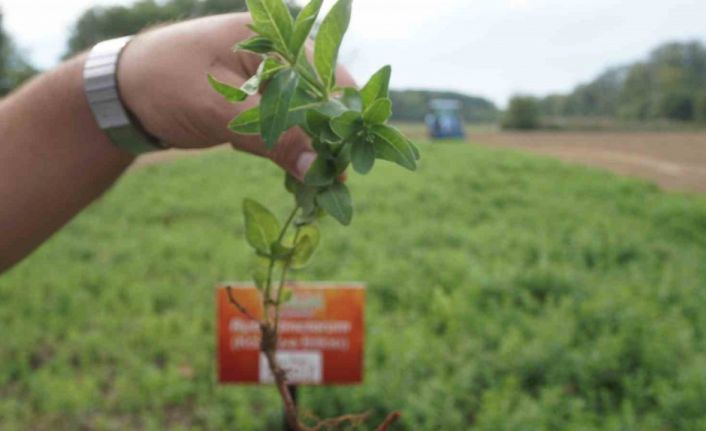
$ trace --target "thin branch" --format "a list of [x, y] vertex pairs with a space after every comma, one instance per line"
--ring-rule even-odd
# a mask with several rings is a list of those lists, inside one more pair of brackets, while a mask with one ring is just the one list
[[387, 431], [389, 427], [393, 425], [401, 416], [402, 415], [398, 412], [391, 412], [387, 417], [382, 423], [378, 426], [377, 431]]
[[259, 320], [257, 319], [236, 299], [233, 293], [231, 286], [227, 286], [226, 289], [229, 301], [233, 305], [243, 314], [250, 319], [259, 322]]

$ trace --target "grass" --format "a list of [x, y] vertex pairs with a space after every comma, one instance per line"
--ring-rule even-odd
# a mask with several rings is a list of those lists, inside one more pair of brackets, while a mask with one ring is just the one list
[[[371, 176], [350, 178], [358, 209], [352, 228], [344, 229], [327, 220], [323, 227], [324, 240], [312, 266], [299, 274], [304, 279], [361, 280], [369, 283], [365, 385], [351, 388], [306, 388], [301, 403], [322, 416], [371, 409], [378, 418], [392, 409], [405, 413], [399, 430], [706, 430], [706, 200], [698, 196], [665, 194], [652, 185], [522, 154], [449, 143], [422, 146], [424, 163], [416, 175], [385, 164]], [[248, 195], [275, 207], [283, 217], [289, 204], [277, 170], [265, 162], [231, 152], [218, 152], [136, 171], [26, 261], [0, 278], [0, 430], [162, 430], [279, 430], [282, 413], [273, 388], [221, 387], [215, 384], [213, 287], [218, 281], [246, 279], [251, 255], [242, 238], [241, 200]]]

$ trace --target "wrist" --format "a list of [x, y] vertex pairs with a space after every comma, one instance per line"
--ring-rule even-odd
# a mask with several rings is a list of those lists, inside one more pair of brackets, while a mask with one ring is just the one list
[[108, 137], [115, 146], [131, 154], [136, 155], [160, 150], [166, 147], [155, 137], [147, 132], [136, 116], [126, 104], [124, 95], [118, 80], [119, 66], [124, 48], [130, 41], [130, 36], [102, 42], [96, 45], [89, 53], [85, 63], [83, 75], [86, 95], [90, 108], [99, 127]]

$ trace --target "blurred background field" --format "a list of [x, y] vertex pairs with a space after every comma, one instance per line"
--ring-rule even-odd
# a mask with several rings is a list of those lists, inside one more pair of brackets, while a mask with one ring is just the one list
[[[323, 415], [374, 408], [376, 416], [394, 408], [404, 412], [403, 429], [554, 430], [697, 430], [705, 428], [706, 375], [703, 365], [706, 358], [706, 199], [696, 195], [663, 193], [653, 185], [534, 156], [449, 142], [445, 144], [421, 144], [425, 162], [415, 175], [384, 166], [371, 177], [352, 177], [350, 182], [358, 203], [356, 220], [348, 232], [327, 221], [325, 240], [312, 267], [299, 274], [303, 279], [362, 280], [369, 284], [365, 385], [360, 387], [304, 389], [303, 405]], [[34, 255], [0, 279], [0, 429], [202, 429], [279, 430], [280, 408], [273, 389], [222, 387], [215, 385], [213, 288], [218, 281], [248, 278], [249, 259], [242, 241], [241, 200], [252, 195], [269, 204], [286, 203], [279, 171], [268, 163], [223, 149], [191, 158], [140, 168], [123, 179], [107, 197], [89, 209]]]
[[[368, 177], [350, 176], [357, 212], [351, 229], [324, 222], [324, 241], [312, 266], [297, 276], [310, 280], [360, 280], [369, 284], [365, 384], [357, 387], [303, 389], [301, 405], [324, 416], [372, 408], [376, 420], [392, 409], [404, 412], [399, 430], [571, 431], [702, 431], [706, 423], [706, 196], [706, 40], [703, 3], [677, 0], [663, 2], [530, 0], [488, 1], [356, 0], [349, 41], [341, 58], [356, 76], [365, 76], [384, 63], [392, 63], [395, 124], [420, 145], [424, 157], [419, 173], [410, 174], [385, 165]], [[280, 402], [273, 389], [218, 386], [215, 381], [214, 287], [219, 281], [248, 279], [251, 263], [243, 237], [241, 201], [252, 196], [285, 215], [290, 197], [283, 192], [281, 173], [269, 163], [224, 148], [192, 155], [164, 153], [142, 158], [117, 186], [33, 255], [0, 279], [0, 430], [281, 430]], [[243, 0], [72, 0], [42, 3], [42, 17], [33, 1], [3, 0], [0, 16], [0, 97], [9, 93], [28, 78], [105, 38], [135, 33], [155, 23], [244, 9]], [[432, 99], [460, 100], [467, 139], [430, 143], [424, 121]]]

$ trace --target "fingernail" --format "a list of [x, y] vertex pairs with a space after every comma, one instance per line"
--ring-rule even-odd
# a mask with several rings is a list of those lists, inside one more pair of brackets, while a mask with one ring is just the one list
[[298, 157], [297, 161], [295, 169], [296, 169], [296, 175], [300, 178], [298, 179], [303, 179], [305, 175], [316, 158], [316, 154], [312, 152], [304, 152]]

